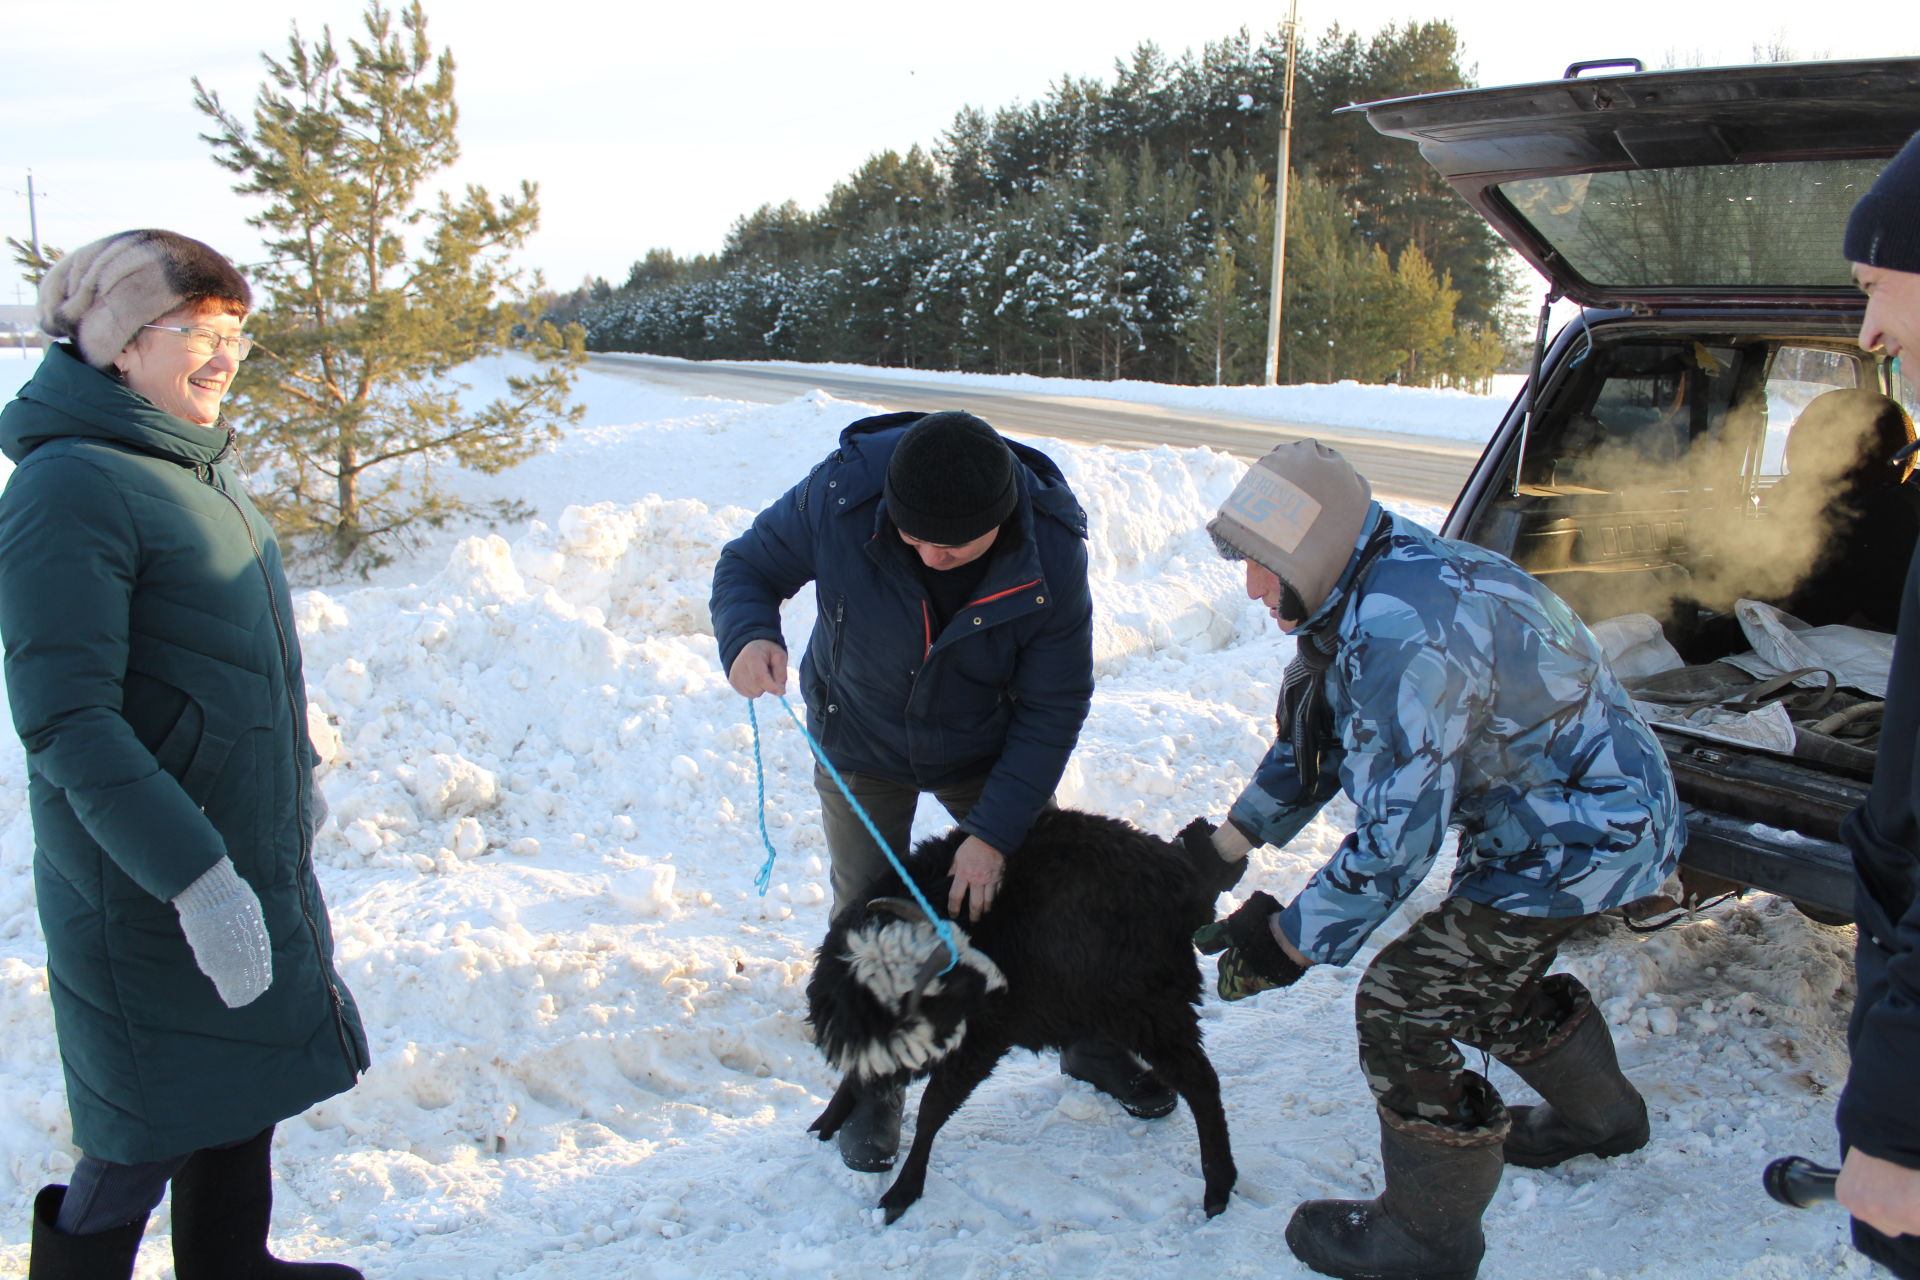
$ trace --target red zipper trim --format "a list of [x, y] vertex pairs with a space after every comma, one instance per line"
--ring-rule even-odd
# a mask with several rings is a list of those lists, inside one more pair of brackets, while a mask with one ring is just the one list
[[1042, 580], [1036, 579], [1029, 582], [974, 601], [963, 607], [969, 608], [984, 604], [1032, 587], [1038, 584]]
[[930, 651], [933, 640], [931, 633], [930, 617], [927, 603], [923, 598], [922, 602], [923, 624], [923, 664]]

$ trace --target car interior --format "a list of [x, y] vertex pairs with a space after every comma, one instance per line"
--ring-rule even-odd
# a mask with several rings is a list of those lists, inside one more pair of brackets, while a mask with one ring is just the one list
[[[1801, 626], [1889, 633], [1894, 629], [1906, 566], [1920, 532], [1920, 481], [1896, 454], [1915, 437], [1910, 407], [1884, 394], [1887, 370], [1845, 336], [1788, 336], [1731, 325], [1722, 333], [1678, 332], [1669, 325], [1629, 323], [1591, 328], [1534, 407], [1515, 484], [1508, 482], [1468, 515], [1465, 537], [1508, 554], [1563, 597], [1590, 625], [1635, 614], [1651, 618], [1684, 663], [1704, 668], [1752, 647], [1736, 608], [1744, 600], [1773, 605]], [[1846, 749], [1794, 753], [1860, 778], [1870, 774], [1875, 717], [1856, 715]], [[1807, 729], [1866, 699], [1839, 690], [1801, 698], [1795, 714]]]

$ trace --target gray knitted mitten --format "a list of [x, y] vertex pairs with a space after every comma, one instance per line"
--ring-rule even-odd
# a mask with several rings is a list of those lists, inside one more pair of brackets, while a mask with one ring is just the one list
[[224, 857], [172, 900], [199, 969], [212, 980], [221, 999], [230, 1009], [247, 1005], [264, 993], [273, 980], [270, 942], [258, 896], [237, 873], [231, 860]]

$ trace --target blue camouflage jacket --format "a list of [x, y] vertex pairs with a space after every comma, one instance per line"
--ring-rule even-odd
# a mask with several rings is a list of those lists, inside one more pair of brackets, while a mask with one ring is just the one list
[[1594, 637], [1563, 602], [1512, 562], [1496, 553], [1442, 537], [1392, 515], [1388, 546], [1359, 573], [1359, 546], [1332, 594], [1296, 634], [1335, 625], [1326, 693], [1336, 740], [1328, 740], [1318, 785], [1307, 794], [1284, 735], [1265, 756], [1229, 816], [1254, 841], [1284, 846], [1343, 788], [1356, 806], [1355, 829], [1280, 916], [1288, 938], [1312, 961], [1342, 964], [1428, 874], [1450, 826], [1463, 831], [1450, 892], [1513, 914], [1559, 918], [1598, 912], [1655, 892], [1676, 865], [1684, 833], [1671, 776], [1661, 749], [1611, 672]]
[[1013, 852], [1058, 784], [1089, 710], [1092, 693], [1092, 606], [1087, 577], [1087, 517], [1051, 458], [1011, 440], [1025, 483], [1013, 517], [1019, 535], [994, 552], [977, 596], [937, 630], [917, 560], [886, 517], [882, 480], [894, 447], [920, 413], [895, 413], [857, 420], [842, 432], [839, 448], [724, 548], [714, 572], [710, 609], [724, 671], [747, 643], [764, 637], [783, 644], [779, 605], [812, 580], [819, 611], [800, 669], [809, 725], [834, 766], [928, 789], [987, 775], [980, 798], [960, 826], [1000, 851]]

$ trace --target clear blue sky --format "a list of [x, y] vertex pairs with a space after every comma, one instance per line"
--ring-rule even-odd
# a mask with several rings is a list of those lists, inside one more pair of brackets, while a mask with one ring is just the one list
[[[596, 273], [616, 280], [653, 245], [685, 254], [716, 251], [733, 219], [764, 203], [793, 199], [810, 208], [871, 153], [933, 143], [961, 108], [1036, 100], [1060, 74], [1101, 76], [1145, 40], [1176, 54], [1245, 27], [1262, 32], [1285, 20], [1285, 4], [1226, 0], [1111, 0], [1098, 6], [1031, 0], [912, 6], [866, 0], [809, 5], [759, 0], [620, 6], [565, 0], [435, 0], [427, 5], [430, 37], [455, 55], [464, 157], [451, 178], [509, 192], [523, 177], [539, 182], [543, 225], [522, 260], [562, 288]], [[308, 36], [330, 23], [338, 42], [361, 31], [359, 0], [197, 6], [125, 0], [14, 4], [0, 24], [0, 234], [27, 237], [26, 173], [33, 170], [42, 239], [68, 248], [128, 226], [161, 225], [203, 238], [243, 262], [260, 254], [245, 217], [254, 203], [236, 195], [198, 136], [207, 123], [191, 109], [193, 75], [245, 112], [262, 77], [261, 51], [283, 54], [295, 15]], [[1801, 58], [1920, 54], [1920, 22], [1908, 2], [1858, 8], [1840, 25], [1823, 5], [1760, 0], [1737, 7], [1626, 0], [1571, 11], [1484, 0], [1420, 6], [1371, 0], [1314, 1], [1299, 8], [1307, 40], [1334, 22], [1367, 34], [1392, 21], [1450, 18], [1483, 85], [1549, 79], [1578, 59], [1635, 55], [1651, 66], [1752, 61], [1755, 45], [1783, 44]], [[0, 302], [14, 302], [9, 272], [0, 276]]]

